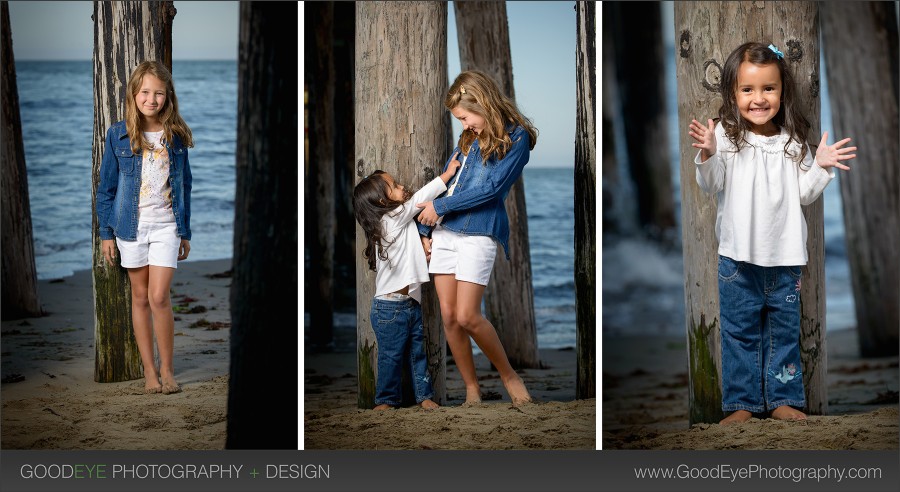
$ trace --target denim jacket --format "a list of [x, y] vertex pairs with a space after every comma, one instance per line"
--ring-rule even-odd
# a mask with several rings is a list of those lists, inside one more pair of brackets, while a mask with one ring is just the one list
[[[432, 202], [437, 214], [443, 218], [441, 224], [444, 228], [461, 234], [490, 236], [501, 244], [508, 260], [509, 221], [504, 204], [504, 200], [510, 189], [519, 177], [529, 159], [531, 143], [529, 135], [523, 127], [517, 125], [509, 134], [513, 143], [503, 159], [497, 159], [495, 155], [483, 163], [477, 138], [471, 146], [469, 154], [452, 196], [446, 196], [446, 191]], [[417, 222], [420, 235], [429, 237], [433, 228]], [[453, 154], [460, 150], [456, 146], [442, 169], [446, 170]]]
[[[96, 208], [99, 226], [99, 235], [102, 240], [118, 238], [125, 240], [135, 240], [137, 232], [143, 157], [142, 155], [133, 153], [124, 121], [119, 121], [108, 128], [100, 169], [100, 181], [96, 194]], [[170, 159], [169, 182], [172, 192], [172, 208], [175, 218], [177, 234], [182, 239], [191, 240], [190, 221], [190, 196], [192, 185], [192, 178], [188, 158], [188, 152], [178, 136], [174, 135], [171, 143], [166, 141], [166, 148]]]

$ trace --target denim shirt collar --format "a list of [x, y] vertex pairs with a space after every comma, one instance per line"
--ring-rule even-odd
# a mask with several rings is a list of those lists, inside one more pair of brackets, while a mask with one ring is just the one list
[[[127, 127], [124, 121], [121, 121], [117, 123], [118, 140], [128, 139]], [[170, 149], [182, 147], [181, 143], [180, 138], [177, 134], [173, 132], [173, 136], [171, 144], [167, 142], [166, 147]]]

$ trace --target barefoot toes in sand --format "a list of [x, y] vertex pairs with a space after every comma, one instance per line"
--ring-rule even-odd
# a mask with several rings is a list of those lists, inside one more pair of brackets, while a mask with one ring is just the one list
[[516, 376], [513, 378], [503, 381], [504, 387], [509, 394], [512, 401], [513, 405], [518, 405], [531, 402], [532, 399], [528, 391], [520, 377]]
[[167, 378], [163, 377], [162, 380], [163, 384], [162, 385], [161, 390], [163, 394], [172, 394], [181, 392], [182, 390], [179, 384], [175, 380], [174, 378]]
[[752, 417], [752, 413], [748, 411], [744, 410], [737, 410], [725, 418], [720, 421], [720, 425], [726, 425], [746, 422]]
[[771, 412], [771, 416], [773, 419], [784, 420], [806, 420], [807, 416], [802, 412], [793, 408], [793, 407], [786, 405], [778, 407]]

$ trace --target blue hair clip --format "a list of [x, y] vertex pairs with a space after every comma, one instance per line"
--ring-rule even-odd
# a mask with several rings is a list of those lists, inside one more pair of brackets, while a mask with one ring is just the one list
[[776, 54], [779, 59], [783, 59], [785, 55], [772, 44], [771, 44], [767, 47], [770, 49]]

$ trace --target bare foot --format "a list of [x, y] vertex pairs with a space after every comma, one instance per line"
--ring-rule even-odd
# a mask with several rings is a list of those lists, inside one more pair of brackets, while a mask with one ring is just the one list
[[503, 381], [504, 386], [511, 399], [514, 406], [517, 406], [522, 404], [531, 402], [532, 400], [530, 395], [522, 380], [518, 375], [514, 375], [514, 377]]
[[467, 387], [466, 392], [466, 399], [462, 406], [471, 406], [480, 404], [482, 401], [480, 387], [475, 386], [473, 387]]
[[154, 378], [145, 378], [145, 386], [144, 390], [145, 394], [157, 394], [162, 392], [162, 386], [159, 382], [157, 378], [153, 377]]
[[725, 418], [720, 421], [720, 425], [726, 425], [745, 422], [752, 417], [752, 413], [748, 411], [744, 410], [737, 410]]
[[380, 404], [373, 408], [373, 410], [380, 411], [389, 410], [394, 408], [387, 404]]
[[161, 392], [164, 394], [169, 394], [178, 393], [182, 391], [181, 387], [172, 376], [168, 377], [164, 376], [161, 378], [162, 382]]
[[421, 407], [426, 410], [431, 410], [439, 408], [440, 406], [435, 402], [430, 399], [426, 399], [420, 403]]
[[797, 421], [802, 420], [806, 420], [807, 416], [802, 412], [793, 408], [793, 407], [787, 405], [783, 405], [778, 407], [771, 412], [771, 416], [773, 419], [784, 420], [792, 420]]

